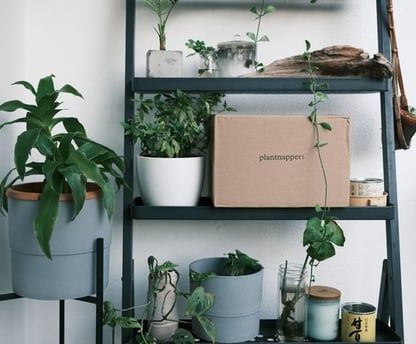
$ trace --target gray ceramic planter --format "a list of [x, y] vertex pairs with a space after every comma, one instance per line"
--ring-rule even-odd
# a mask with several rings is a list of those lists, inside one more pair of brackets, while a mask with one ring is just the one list
[[10, 242], [12, 266], [12, 286], [15, 293], [21, 296], [38, 299], [49, 300], [68, 299], [96, 294], [95, 269], [96, 259], [95, 246], [97, 238], [104, 238], [104, 286], [108, 283], [109, 250], [111, 241], [111, 225], [104, 210], [101, 197], [87, 199], [82, 210], [75, 220], [71, 221], [73, 206], [72, 201], [60, 201], [60, 211], [51, 240], [52, 260], [47, 259], [40, 249], [33, 232], [33, 222], [38, 210], [38, 200], [25, 200], [23, 195], [9, 196], [8, 203], [9, 209], [8, 213]]
[[[263, 269], [256, 273], [243, 276], [225, 276], [224, 267], [226, 258], [220, 257], [208, 258], [195, 261], [190, 264], [190, 271], [198, 273], [214, 272], [218, 275], [200, 283], [207, 292], [215, 293], [215, 303], [211, 310], [205, 314], [208, 318], [214, 322], [217, 332], [217, 343], [234, 343], [243, 342], [255, 338], [259, 332], [259, 327], [262, 295], [263, 273]], [[210, 341], [208, 337], [199, 325], [197, 321], [192, 321], [192, 329], [195, 335], [204, 340]], [[191, 282], [192, 291], [197, 285]]]

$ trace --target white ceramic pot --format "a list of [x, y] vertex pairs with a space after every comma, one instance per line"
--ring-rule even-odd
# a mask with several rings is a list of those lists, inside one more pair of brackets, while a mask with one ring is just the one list
[[145, 205], [156, 206], [194, 206], [198, 203], [200, 196], [204, 179], [205, 157], [167, 158], [146, 157], [138, 155], [136, 159], [139, 191]]

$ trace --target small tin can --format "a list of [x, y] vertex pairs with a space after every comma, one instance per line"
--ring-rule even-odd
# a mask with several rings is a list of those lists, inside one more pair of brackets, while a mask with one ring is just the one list
[[372, 305], [365, 303], [347, 303], [342, 306], [341, 325], [341, 341], [346, 342], [375, 342], [376, 336], [376, 318], [375, 312], [376, 308]]
[[383, 179], [375, 178], [354, 178], [350, 180], [350, 195], [355, 196], [379, 197], [383, 196], [384, 190], [384, 186]]

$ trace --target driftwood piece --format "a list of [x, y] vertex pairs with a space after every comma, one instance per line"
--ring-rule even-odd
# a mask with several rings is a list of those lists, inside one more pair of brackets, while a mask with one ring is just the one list
[[[335, 45], [311, 52], [311, 62], [313, 66], [317, 66], [319, 69], [315, 74], [321, 76], [355, 76], [375, 78], [379, 79], [388, 78], [392, 76], [393, 69], [392, 65], [383, 55], [379, 53], [370, 58], [368, 54], [361, 49], [346, 45]], [[274, 61], [270, 65], [266, 66], [262, 72], [257, 72], [247, 75], [250, 77], [267, 77], [304, 76], [308, 74], [300, 70], [307, 67], [307, 62], [303, 54], [294, 56]]]

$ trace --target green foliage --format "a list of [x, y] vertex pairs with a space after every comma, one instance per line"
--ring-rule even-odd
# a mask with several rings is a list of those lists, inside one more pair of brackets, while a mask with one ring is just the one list
[[[109, 219], [113, 216], [115, 205], [115, 193], [124, 183], [124, 160], [111, 149], [88, 138], [84, 126], [74, 117], [57, 117], [62, 110], [58, 98], [61, 93], [66, 93], [82, 98], [81, 94], [72, 86], [67, 84], [56, 90], [53, 81], [54, 76], [50, 75], [39, 80], [36, 88], [26, 81], [19, 81], [13, 84], [22, 86], [30, 92], [34, 98], [34, 104], [28, 104], [18, 100], [8, 101], [0, 105], [0, 111], [13, 112], [19, 110], [25, 110], [25, 116], [12, 121], [4, 122], [0, 125], [0, 130], [7, 125], [16, 124], [23, 124], [27, 127], [17, 138], [14, 149], [14, 155], [15, 167], [9, 171], [0, 183], [0, 207], [3, 214], [7, 209], [7, 203], [6, 190], [16, 182], [30, 176], [41, 175], [44, 182], [44, 186], [41, 197], [39, 210], [34, 223], [34, 232], [42, 250], [47, 257], [51, 259], [50, 241], [59, 210], [59, 198], [61, 193], [72, 193], [74, 200], [74, 206], [73, 219], [77, 216], [84, 205], [87, 180], [91, 180], [98, 184], [103, 192], [104, 204]], [[39, 157], [43, 157], [43, 161], [29, 161], [29, 157]], [[64, 131], [60, 133], [54, 133], [55, 127], [63, 127]], [[115, 189], [109, 177], [113, 177], [116, 183]]]
[[142, 323], [133, 317], [127, 317], [119, 315], [113, 304], [109, 301], [105, 301], [103, 305], [104, 309], [103, 310], [103, 326], [107, 325], [111, 328], [112, 332], [112, 343], [115, 344], [115, 330], [118, 325], [122, 328], [135, 328], [141, 331], [143, 327]]
[[261, 264], [257, 260], [238, 250], [234, 253], [228, 253], [228, 257], [225, 266], [227, 273], [231, 276], [241, 276], [250, 274], [255, 273], [259, 271], [263, 268]]
[[[182, 292], [178, 287], [176, 282], [174, 285], [170, 279], [170, 273], [175, 272], [179, 278], [179, 273], [176, 269], [177, 265], [169, 261], [159, 264], [157, 259], [153, 256], [148, 256], [148, 263], [150, 278], [152, 278], [152, 286], [151, 293], [154, 300], [160, 292], [164, 289], [159, 281], [169, 281], [170, 285], [174, 287], [175, 295], [184, 297], [187, 301], [185, 315], [190, 317], [194, 317], [200, 324], [213, 343], [215, 343], [216, 335], [215, 325], [211, 321], [203, 315], [211, 309], [215, 301], [215, 295], [211, 293], [205, 292], [204, 287], [196, 287], [192, 293], [188, 293]], [[149, 333], [144, 322], [144, 317], [139, 320], [133, 317], [125, 317], [117, 315], [123, 311], [115, 309], [111, 302], [107, 301], [104, 304], [104, 318], [103, 325], [107, 325], [111, 327], [113, 335], [113, 344], [114, 344], [114, 332], [116, 327], [127, 328], [137, 328], [138, 332], [131, 341], [132, 343], [151, 344], [155, 343], [156, 339]], [[175, 344], [191, 344], [195, 342], [194, 338], [191, 332], [182, 328], [178, 328], [175, 332], [171, 339]], [[162, 315], [162, 319], [155, 321], [167, 320], [173, 308], [168, 310]], [[143, 306], [138, 306], [144, 308], [144, 315], [152, 304], [150, 299], [147, 304]]]
[[157, 15], [158, 19], [158, 24], [155, 30], [159, 38], [159, 42], [160, 50], [166, 50], [166, 27], [167, 21], [175, 5], [177, 4], [178, 0], [145, 0], [145, 5]]
[[198, 40], [188, 39], [188, 40], [185, 44], [188, 48], [192, 49], [194, 52], [187, 55], [187, 57], [193, 56], [197, 54], [202, 57], [206, 58], [209, 56], [216, 56], [217, 54], [217, 49], [211, 46], [207, 46], [205, 42], [200, 40]]
[[223, 111], [234, 111], [234, 109], [228, 106], [226, 101], [222, 102], [222, 108], [218, 107], [222, 99], [222, 95], [217, 93], [210, 93], [198, 95], [193, 95], [180, 90], [178, 90], [173, 93], [156, 94], [153, 98], [146, 98], [141, 94], [137, 102], [137, 114], [127, 122], [121, 123], [125, 130], [125, 135], [132, 135], [135, 143], [140, 138], [141, 149], [142, 155], [156, 157], [181, 157], [198, 156], [204, 154], [208, 147], [211, 128], [211, 115]]
[[196, 318], [199, 323], [205, 332], [209, 337], [213, 343], [215, 343], [216, 337], [216, 329], [214, 323], [203, 315], [212, 308], [215, 302], [215, 295], [211, 293], [205, 292], [203, 287], [200, 286], [196, 288], [188, 298], [185, 314], [191, 317]]

